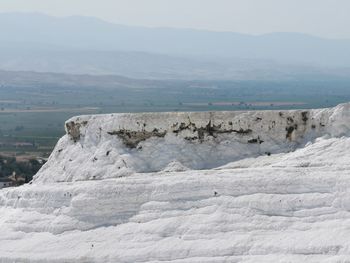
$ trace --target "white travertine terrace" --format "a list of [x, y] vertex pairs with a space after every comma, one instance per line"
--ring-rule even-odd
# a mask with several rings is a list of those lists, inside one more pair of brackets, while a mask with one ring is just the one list
[[76, 117], [66, 122], [67, 134], [60, 140], [47, 163], [36, 176], [31, 185], [0, 190], [0, 262], [171, 262], [175, 263], [196, 262], [348, 262], [350, 255], [350, 104], [343, 104], [331, 109], [286, 111], [120, 114]]
[[48, 162], [35, 178], [35, 182], [74, 181], [81, 180], [92, 180], [125, 176], [134, 172], [152, 172], [164, 170], [170, 164], [175, 162], [179, 166], [191, 169], [210, 169], [241, 159], [291, 151], [316, 138], [326, 135], [333, 137], [338, 137], [349, 133], [350, 127], [349, 105], [345, 104], [332, 109], [312, 110], [277, 111], [225, 112], [171, 113], [115, 114], [76, 117], [66, 122], [67, 135], [62, 138], [53, 152]]

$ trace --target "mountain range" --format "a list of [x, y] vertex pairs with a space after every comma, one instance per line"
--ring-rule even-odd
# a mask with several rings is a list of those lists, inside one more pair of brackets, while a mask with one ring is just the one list
[[96, 18], [76, 16], [68, 17], [54, 17], [36, 13], [0, 13], [0, 29], [2, 37], [0, 44], [0, 69], [85, 74], [113, 74], [139, 78], [180, 78], [193, 79], [197, 78], [224, 79], [257, 79], [289, 78], [298, 75], [322, 75], [330, 69], [334, 69], [338, 72], [344, 72], [344, 68], [350, 68], [350, 40], [344, 39], [327, 39], [296, 33], [275, 33], [257, 36], [247, 35], [230, 32], [216, 32], [188, 29], [160, 28], [153, 28], [119, 25], [110, 23]]

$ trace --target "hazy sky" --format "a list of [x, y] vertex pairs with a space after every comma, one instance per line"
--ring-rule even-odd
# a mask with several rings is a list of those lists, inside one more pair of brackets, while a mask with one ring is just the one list
[[334, 38], [350, 38], [350, 0], [0, 0], [0, 12], [25, 11], [34, 11], [58, 16], [77, 15], [95, 16], [111, 22], [122, 24], [164, 27], [175, 27], [205, 29], [223, 31], [230, 31], [253, 34], [259, 34], [273, 32], [299, 32]]

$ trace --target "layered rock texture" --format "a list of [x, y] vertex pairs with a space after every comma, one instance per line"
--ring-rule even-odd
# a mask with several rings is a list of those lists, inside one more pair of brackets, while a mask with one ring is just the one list
[[0, 191], [0, 262], [288, 262], [346, 262], [350, 257], [350, 104], [343, 104], [331, 109], [284, 111], [172, 113], [117, 114], [76, 117], [66, 122], [66, 134], [58, 143], [48, 161], [29, 185]]

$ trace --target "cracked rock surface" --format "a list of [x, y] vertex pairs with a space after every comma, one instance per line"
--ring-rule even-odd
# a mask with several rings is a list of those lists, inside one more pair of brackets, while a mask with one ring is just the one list
[[40, 170], [32, 184], [0, 190], [0, 262], [131, 262], [173, 262], [348, 262], [350, 255], [350, 104], [344, 104], [330, 109], [302, 111], [224, 112], [140, 114], [120, 114], [76, 117], [66, 122], [67, 135], [60, 140], [46, 165]]

